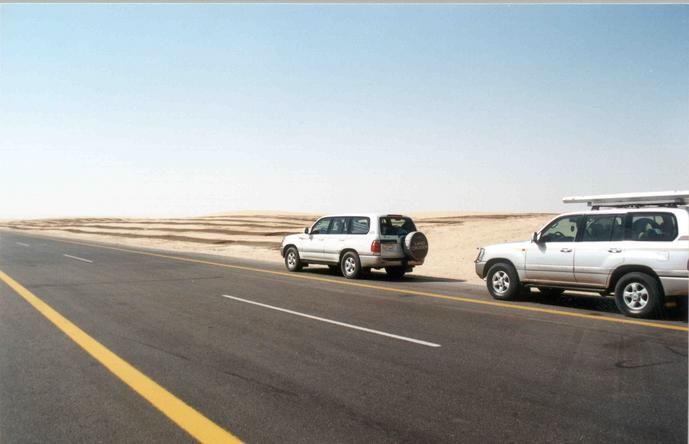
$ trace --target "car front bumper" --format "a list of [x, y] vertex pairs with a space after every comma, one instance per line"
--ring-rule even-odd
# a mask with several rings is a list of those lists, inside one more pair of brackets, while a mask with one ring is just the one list
[[484, 262], [475, 262], [475, 271], [478, 276], [482, 279], [485, 277], [484, 270], [485, 272], [485, 267], [486, 263]]

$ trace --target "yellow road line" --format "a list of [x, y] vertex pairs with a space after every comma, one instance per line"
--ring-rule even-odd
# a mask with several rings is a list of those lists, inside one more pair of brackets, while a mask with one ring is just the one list
[[239, 439], [210, 420], [181, 400], [111, 351], [52, 308], [12, 278], [0, 270], [0, 278], [17, 293], [58, 328], [94, 358], [181, 428], [199, 441], [205, 443], [242, 443]]
[[290, 278], [317, 281], [362, 288], [374, 289], [389, 292], [399, 293], [432, 298], [450, 300], [467, 303], [539, 313], [578, 318], [622, 324], [636, 325], [661, 329], [688, 332], [689, 328], [687, 327], [634, 319], [603, 316], [536, 307], [525, 306], [511, 303], [476, 299], [459, 296], [454, 296], [422, 291], [404, 289], [344, 280], [339, 280], [298, 273], [277, 271], [245, 266], [227, 264], [210, 261], [129, 249], [125, 248], [100, 245], [84, 242], [74, 241], [38, 235], [54, 241], [106, 249], [181, 261], [215, 266], [227, 268], [288, 277]]

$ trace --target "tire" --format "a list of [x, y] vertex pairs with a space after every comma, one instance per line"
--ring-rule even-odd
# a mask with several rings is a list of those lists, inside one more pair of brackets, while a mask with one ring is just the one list
[[630, 317], [645, 318], [654, 317], [659, 315], [664, 304], [664, 299], [662, 291], [658, 281], [648, 274], [639, 272], [631, 272], [622, 276], [617, 283], [615, 287], [615, 301], [618, 308], [622, 313]]
[[286, 250], [285, 255], [285, 264], [286, 268], [290, 271], [295, 272], [302, 270], [303, 264], [300, 259], [298, 251], [295, 247], [291, 246]]
[[406, 271], [405, 267], [398, 266], [396, 267], [385, 267], [385, 270], [388, 276], [393, 279], [401, 279], [405, 276]]
[[330, 274], [339, 275], [340, 273], [340, 267], [337, 265], [328, 265], [329, 271], [332, 273]]
[[564, 291], [564, 289], [548, 287], [538, 287], [538, 289], [541, 294], [544, 298], [553, 299], [555, 299], [562, 295]]
[[348, 251], [342, 256], [340, 264], [340, 268], [343, 276], [348, 279], [357, 279], [361, 274], [362, 269], [359, 257], [357, 253], [352, 251]]
[[500, 262], [490, 267], [486, 276], [486, 283], [489, 292], [494, 299], [503, 300], [514, 300], [521, 292], [521, 285], [516, 271], [511, 264]]
[[406, 256], [417, 261], [423, 261], [428, 253], [428, 242], [427, 238], [423, 233], [416, 231], [407, 234], [402, 240], [402, 246]]

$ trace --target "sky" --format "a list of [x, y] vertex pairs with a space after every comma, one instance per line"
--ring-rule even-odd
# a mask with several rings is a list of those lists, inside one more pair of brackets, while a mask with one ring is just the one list
[[94, 4], [54, 5], [2, 4], [0, 14], [0, 218], [76, 216], [191, 216], [241, 210], [269, 210], [325, 213], [359, 211], [480, 211], [521, 212], [566, 210], [562, 196], [689, 188], [689, 5], [534, 5]]

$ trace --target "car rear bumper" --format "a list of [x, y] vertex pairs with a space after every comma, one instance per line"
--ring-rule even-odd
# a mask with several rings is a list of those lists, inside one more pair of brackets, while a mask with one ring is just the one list
[[419, 261], [411, 260], [404, 258], [382, 258], [381, 256], [367, 255], [360, 255], [360, 263], [363, 268], [379, 268], [399, 266], [407, 266], [412, 267], [422, 265], [424, 261]]
[[660, 280], [663, 287], [664, 293], [667, 296], [687, 296], [688, 292], [689, 278], [679, 277], [660, 277]]

